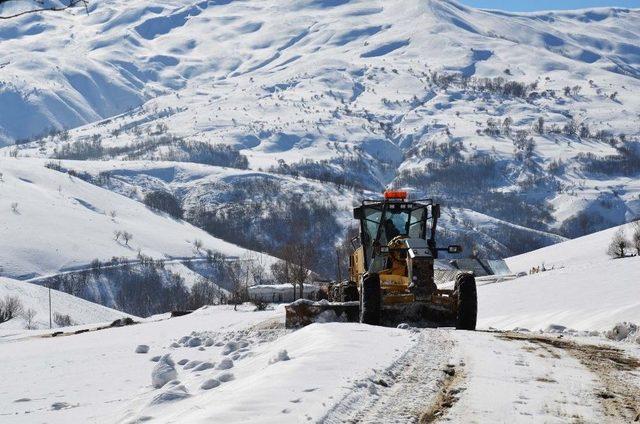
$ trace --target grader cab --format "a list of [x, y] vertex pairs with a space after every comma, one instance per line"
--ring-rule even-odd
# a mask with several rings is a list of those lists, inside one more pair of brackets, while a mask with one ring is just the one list
[[453, 289], [439, 289], [436, 283], [434, 265], [439, 253], [445, 251], [452, 254], [461, 253], [462, 247], [455, 245], [440, 248], [436, 244], [436, 230], [441, 208], [430, 199], [409, 201], [405, 191], [387, 191], [382, 200], [364, 200], [360, 206], [354, 209], [354, 218], [359, 221], [360, 227], [359, 235], [352, 240], [353, 251], [349, 257], [349, 280], [333, 283], [328, 290], [328, 302], [314, 305], [307, 302], [299, 302], [286, 307], [288, 326], [302, 325], [313, 322], [314, 316], [332, 310], [347, 320], [357, 320], [362, 323], [376, 325], [393, 325], [400, 322], [411, 322], [434, 326], [454, 326], [459, 329], [474, 330], [476, 325], [477, 303], [475, 277], [470, 273], [461, 272], [457, 275]]

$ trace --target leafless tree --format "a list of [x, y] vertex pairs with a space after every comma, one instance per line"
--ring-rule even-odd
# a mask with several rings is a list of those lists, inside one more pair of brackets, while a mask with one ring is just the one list
[[8, 321], [22, 313], [23, 307], [18, 297], [14, 296], [7, 295], [4, 299], [0, 299], [0, 323]]
[[199, 253], [201, 250], [203, 246], [203, 244], [202, 240], [198, 239], [194, 239], [192, 243], [194, 247], [194, 251], [195, 253]]
[[277, 283], [282, 284], [293, 284], [293, 298], [295, 301], [296, 295], [296, 285], [293, 281], [291, 270], [291, 264], [285, 260], [279, 260], [271, 265], [271, 270], [272, 274]]
[[286, 244], [280, 251], [279, 255], [286, 264], [282, 265], [286, 271], [288, 282], [294, 286], [294, 301], [296, 298], [296, 285], [299, 289], [298, 298], [304, 298], [304, 284], [307, 283], [311, 275], [310, 269], [313, 267], [315, 258], [315, 248], [316, 244], [310, 241], [300, 239]]
[[633, 246], [636, 250], [636, 254], [640, 256], [640, 220], [635, 222], [634, 221], [633, 227], [632, 242]]
[[238, 260], [230, 261], [225, 262], [225, 267], [226, 273], [231, 283], [232, 289], [232, 301], [234, 305], [234, 311], [237, 310], [237, 305], [248, 299], [248, 288], [250, 276], [249, 270], [246, 261]]
[[125, 245], [129, 246], [128, 245], [129, 241], [133, 238], [133, 235], [130, 233], [126, 231], [123, 231], [121, 235], [125, 242]]
[[23, 313], [23, 317], [25, 320], [27, 329], [34, 329], [35, 325], [34, 321], [36, 314], [37, 314], [35, 310], [31, 308], [29, 308]]
[[[6, 20], [19, 17], [20, 16], [33, 13], [52, 12], [61, 12], [76, 6], [84, 6], [86, 12], [88, 13], [88, 0], [67, 0], [66, 2], [62, 0], [60, 6], [55, 6], [44, 0], [32, 0], [33, 7], [5, 15], [0, 13], [0, 20]], [[11, 3], [26, 2], [23, 0], [0, 0], [0, 6], [2, 6]]]
[[608, 247], [607, 251], [608, 255], [615, 259], [618, 258], [624, 258], [626, 255], [626, 249], [630, 247], [630, 243], [625, 237], [623, 229], [619, 229], [614, 235]]

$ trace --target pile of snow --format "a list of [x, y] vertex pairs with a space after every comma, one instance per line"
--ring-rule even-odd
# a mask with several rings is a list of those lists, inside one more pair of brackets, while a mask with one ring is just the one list
[[[51, 300], [52, 314], [68, 315], [71, 320], [72, 325], [79, 325], [112, 322], [117, 319], [132, 316], [121, 312], [105, 307], [56, 290], [51, 290]], [[8, 296], [15, 297], [21, 302], [24, 311], [31, 309], [35, 312], [32, 328], [49, 328], [49, 290], [44, 287], [29, 283], [0, 277], [0, 300]], [[26, 321], [20, 316], [0, 325], [0, 329], [25, 329]], [[52, 324], [57, 327], [56, 323]]]
[[175, 364], [171, 358], [170, 354], [165, 354], [167, 355], [162, 356], [158, 362], [153, 369], [151, 376], [152, 384], [155, 388], [160, 388], [177, 377], [177, 373], [175, 368]]
[[507, 259], [508, 266], [515, 272], [526, 271], [543, 264], [549, 270], [504, 282], [478, 286], [479, 319], [477, 324], [482, 328], [491, 327], [508, 330], [518, 327], [534, 330], [560, 329], [586, 331], [607, 331], [619, 322], [636, 321], [640, 314], [640, 256], [613, 260], [607, 256], [606, 249], [613, 234], [620, 228], [631, 228], [626, 225], [596, 233]]

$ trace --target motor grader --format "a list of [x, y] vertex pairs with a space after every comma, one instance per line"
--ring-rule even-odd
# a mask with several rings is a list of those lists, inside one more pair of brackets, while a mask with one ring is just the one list
[[417, 323], [429, 326], [450, 326], [466, 330], [475, 330], [477, 313], [477, 296], [474, 274], [460, 271], [455, 277], [453, 289], [439, 289], [436, 283], [434, 264], [441, 251], [455, 254], [463, 252], [461, 246], [437, 247], [436, 242], [436, 230], [441, 207], [430, 199], [409, 201], [407, 191], [387, 191], [381, 200], [364, 200], [360, 206], [354, 208], [354, 218], [360, 222], [360, 234], [351, 240], [353, 250], [349, 258], [349, 274], [347, 280], [334, 283], [326, 289], [327, 299], [320, 302], [301, 300], [286, 306], [286, 323], [288, 327], [295, 327], [325, 320], [357, 321], [373, 325], [393, 325], [403, 322]]

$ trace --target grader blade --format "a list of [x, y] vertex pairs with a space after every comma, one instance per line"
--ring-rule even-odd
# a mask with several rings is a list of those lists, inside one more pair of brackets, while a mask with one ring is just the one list
[[302, 327], [317, 322], [359, 322], [359, 302], [348, 302], [332, 303], [325, 300], [317, 302], [302, 299], [285, 306], [286, 318], [285, 324], [287, 328], [295, 328]]

